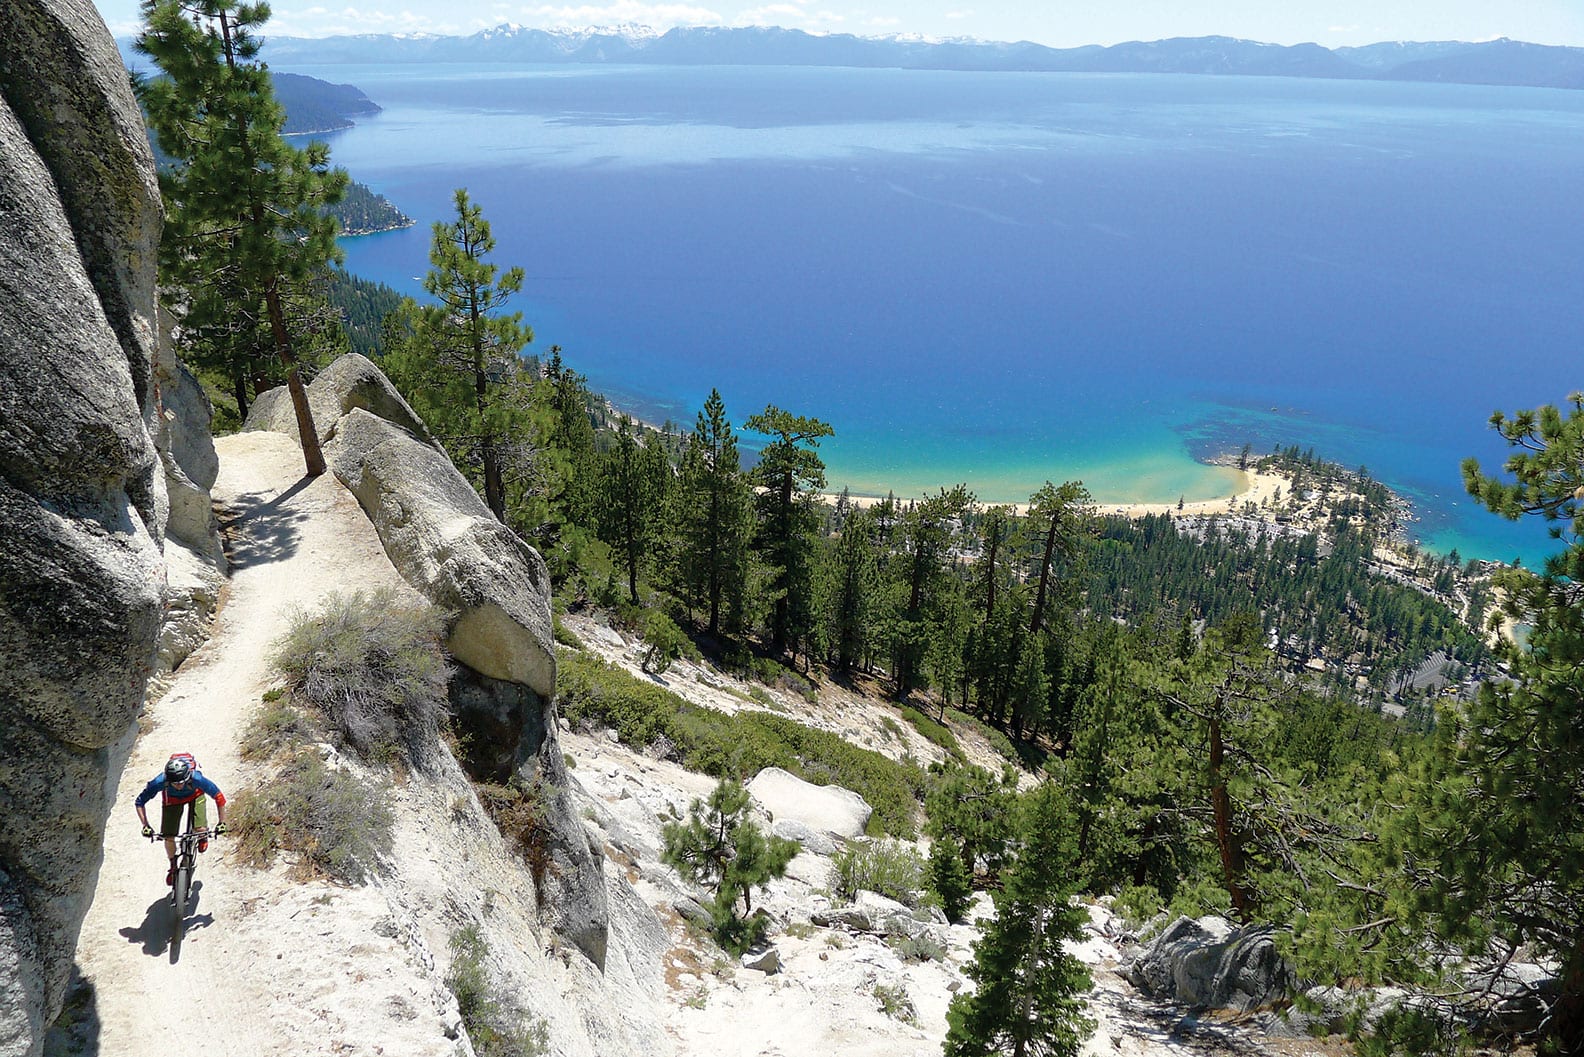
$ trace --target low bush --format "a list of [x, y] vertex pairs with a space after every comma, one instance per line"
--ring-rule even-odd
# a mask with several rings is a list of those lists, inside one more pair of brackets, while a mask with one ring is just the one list
[[550, 833], [545, 820], [545, 790], [537, 781], [528, 786], [515, 779], [509, 784], [476, 783], [475, 790], [482, 805], [507, 843], [525, 859], [535, 883], [537, 898], [543, 900], [545, 879], [551, 865]]
[[916, 907], [925, 884], [925, 863], [921, 855], [911, 846], [896, 841], [882, 840], [871, 842], [851, 842], [832, 859], [833, 890], [842, 900], [853, 901], [860, 890], [872, 891], [909, 907]]
[[990, 725], [980, 718], [953, 708], [948, 708], [945, 715], [955, 724], [973, 729], [983, 737], [995, 752], [1008, 762], [1017, 766], [1026, 766], [1027, 762], [1022, 757], [1008, 736]]
[[687, 768], [719, 778], [744, 778], [775, 765], [816, 784], [836, 784], [860, 794], [873, 808], [870, 826], [874, 834], [911, 838], [916, 830], [915, 819], [923, 797], [925, 777], [920, 768], [853, 745], [834, 733], [816, 730], [783, 716], [761, 711], [744, 711], [733, 716], [689, 703], [677, 695], [591, 655], [573, 654], [562, 657], [557, 678], [560, 713], [573, 726], [602, 726], [613, 730], [624, 744], [643, 750], [663, 736], [675, 747], [674, 755]]
[[569, 628], [564, 624], [558, 615], [552, 615], [552, 627], [554, 641], [575, 650], [580, 650], [584, 648], [581, 639]]
[[952, 758], [960, 760], [965, 758], [962, 750], [955, 736], [949, 728], [909, 706], [903, 706], [900, 710], [902, 717], [906, 720], [923, 736], [929, 741], [946, 751]]
[[366, 594], [332, 595], [318, 614], [296, 613], [287, 634], [277, 643], [273, 659], [294, 702], [310, 708], [323, 718], [337, 741], [368, 761], [424, 765], [434, 750], [447, 707], [450, 667], [442, 647], [443, 618], [433, 607], [407, 605], [389, 588]]
[[669, 616], [658, 610], [649, 610], [645, 617], [643, 636], [646, 647], [642, 663], [643, 671], [659, 674], [667, 670], [673, 662], [684, 657], [696, 661], [701, 660], [700, 652], [684, 632]]
[[889, 985], [875, 983], [872, 993], [877, 1002], [880, 1011], [893, 1018], [909, 1024], [915, 1023], [917, 1018], [916, 1008], [903, 984]]
[[948, 951], [940, 942], [926, 932], [916, 936], [895, 938], [887, 941], [905, 962], [912, 964], [931, 961], [939, 963], [946, 961]]
[[391, 852], [394, 815], [382, 791], [345, 771], [329, 767], [312, 750], [296, 750], [274, 778], [257, 787], [238, 792], [227, 814], [235, 852], [243, 862], [261, 869], [269, 866], [279, 851], [295, 852], [297, 872], [303, 876], [321, 876], [346, 884], [360, 884], [379, 869], [381, 860]]
[[1137, 930], [1165, 909], [1159, 894], [1154, 887], [1146, 885], [1128, 885], [1119, 891], [1113, 901], [1112, 907], [1130, 929]]
[[455, 997], [474, 1052], [479, 1057], [539, 1057], [549, 1052], [548, 1029], [543, 1021], [532, 1017], [521, 1007], [515, 995], [500, 985], [487, 971], [488, 943], [476, 925], [470, 925], [453, 933], [450, 938], [452, 962], [444, 981]]
[[299, 710], [279, 697], [270, 698], [267, 694], [264, 705], [252, 718], [243, 734], [239, 747], [241, 758], [254, 761], [269, 759], [286, 750], [314, 740], [316, 733], [309, 718]]

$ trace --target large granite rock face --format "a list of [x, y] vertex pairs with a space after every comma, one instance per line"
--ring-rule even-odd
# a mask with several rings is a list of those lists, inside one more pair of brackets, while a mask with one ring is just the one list
[[1134, 957], [1124, 970], [1129, 981], [1148, 994], [1194, 1008], [1223, 1009], [1243, 1014], [1262, 1009], [1293, 995], [1296, 980], [1291, 966], [1282, 958], [1272, 939], [1273, 929], [1261, 925], [1235, 928], [1222, 917], [1178, 918]]
[[[324, 452], [330, 468], [359, 501], [376, 528], [388, 556], [404, 578], [437, 605], [453, 614], [447, 646], [457, 660], [489, 678], [526, 684], [547, 699], [554, 694], [555, 669], [548, 572], [539, 554], [495, 518], [376, 367], [363, 357], [353, 354], [338, 359], [307, 387], [317, 426], [327, 439]], [[249, 417], [250, 429], [267, 422], [283, 428], [288, 420], [276, 401], [259, 400]]]
[[[353, 409], [361, 409], [400, 428], [425, 444], [441, 450], [422, 421], [375, 364], [361, 355], [353, 353], [340, 357], [322, 371], [306, 389], [314, 423], [323, 444], [335, 437], [339, 421]], [[300, 439], [298, 425], [287, 387], [279, 386], [259, 395], [249, 410], [244, 430], [268, 430]]]
[[452, 705], [465, 748], [463, 764], [473, 779], [504, 784], [514, 779], [524, 788], [536, 790], [541, 808], [540, 825], [548, 854], [535, 878], [539, 908], [553, 930], [576, 946], [597, 966], [604, 968], [607, 953], [610, 911], [606, 893], [602, 851], [583, 824], [568, 793], [570, 780], [559, 741], [551, 702], [523, 684], [492, 679], [459, 665], [451, 684]]
[[167, 508], [162, 465], [153, 440], [154, 268], [161, 212], [148, 145], [123, 66], [102, 23], [86, 0], [0, 0], [0, 538], [0, 815], [0, 1054], [30, 1054], [41, 1046], [43, 1027], [58, 1011], [101, 857], [103, 827], [155, 655], [165, 579], [160, 543]]
[[[391, 561], [403, 578], [452, 616], [446, 648], [460, 664], [451, 687], [452, 706], [468, 738], [464, 763], [476, 779], [500, 783], [513, 779], [538, 793], [550, 860], [539, 877], [538, 905], [553, 929], [603, 968], [606, 956], [609, 914], [601, 850], [593, 844], [571, 802], [567, 773], [551, 716], [556, 670], [551, 624], [549, 574], [539, 554], [497, 520], [376, 365], [353, 353], [336, 360], [308, 385], [308, 396], [329, 467], [358, 500], [372, 522]], [[261, 396], [250, 410], [247, 427], [298, 436], [295, 417], [283, 388]]]

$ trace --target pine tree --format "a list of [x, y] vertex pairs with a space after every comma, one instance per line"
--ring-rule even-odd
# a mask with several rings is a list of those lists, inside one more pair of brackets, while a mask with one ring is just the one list
[[868, 511], [856, 510], [846, 517], [838, 538], [825, 548], [824, 603], [822, 607], [824, 636], [834, 657], [833, 664], [839, 674], [849, 674], [868, 654], [871, 646], [873, 611], [875, 607], [878, 570], [875, 519]]
[[896, 695], [904, 700], [923, 683], [923, 668], [932, 640], [938, 632], [938, 602], [946, 575], [946, 561], [955, 529], [973, 502], [973, 495], [963, 484], [912, 504], [901, 520], [904, 554], [897, 564], [902, 598], [899, 610], [893, 615], [891, 630], [891, 651]]
[[[788, 865], [801, 846], [794, 840], [766, 834], [749, 817], [750, 795], [744, 786], [732, 780], [721, 780], [706, 801], [693, 800], [686, 821], [667, 823], [663, 828], [662, 861], [675, 868], [686, 881], [711, 888], [714, 894], [712, 911], [717, 941], [737, 954], [754, 945], [762, 937], [767, 924], [763, 911], [753, 914], [752, 890], [784, 875]], [[743, 913], [736, 910], [740, 899]]]
[[1081, 962], [1062, 947], [1064, 940], [1080, 940], [1087, 912], [1071, 902], [1074, 851], [1071, 814], [1060, 790], [1049, 782], [1029, 793], [1021, 817], [1021, 844], [1016, 861], [1004, 875], [1005, 886], [995, 897], [996, 915], [974, 946], [974, 962], [964, 972], [977, 983], [974, 991], [954, 997], [947, 1013], [949, 1028], [944, 1047], [945, 1057], [1075, 1057], [1095, 1025], [1084, 1013], [1082, 994], [1093, 983]]
[[601, 459], [599, 523], [600, 535], [613, 549], [626, 574], [630, 600], [635, 605], [639, 604], [638, 581], [641, 567], [654, 548], [663, 527], [661, 514], [670, 477], [670, 468], [663, 449], [657, 441], [640, 445], [631, 422], [624, 416], [619, 423], [616, 445]]
[[751, 474], [751, 481], [760, 488], [755, 500], [759, 513], [758, 546], [769, 569], [770, 646], [778, 654], [808, 635], [813, 626], [813, 578], [811, 556], [819, 518], [813, 506], [813, 494], [825, 486], [825, 468], [815, 449], [822, 438], [834, 435], [831, 426], [819, 420], [792, 414], [769, 404], [762, 413], [750, 417], [743, 428], [774, 438], [760, 451], [760, 459]]
[[490, 511], [504, 524], [507, 520], [507, 475], [525, 473], [531, 462], [532, 417], [530, 411], [531, 378], [518, 353], [533, 337], [518, 313], [504, 314], [501, 309], [521, 289], [524, 273], [520, 267], [503, 272], [487, 259], [496, 246], [488, 222], [463, 188], [453, 194], [458, 219], [434, 224], [425, 290], [436, 302], [423, 308], [409, 300], [402, 310], [407, 339], [387, 351], [385, 363], [388, 374], [446, 446], [454, 461], [479, 485]]
[[1080, 482], [1066, 482], [1058, 487], [1047, 481], [1030, 499], [1029, 519], [1038, 529], [1042, 552], [1037, 565], [1037, 588], [1030, 619], [1030, 632], [1038, 635], [1047, 617], [1047, 604], [1061, 590], [1052, 586], [1053, 575], [1070, 596], [1075, 596], [1077, 585], [1077, 565], [1086, 551], [1086, 545], [1092, 533], [1093, 512], [1088, 492]]
[[1509, 519], [1538, 515], [1565, 546], [1547, 559], [1539, 576], [1510, 569], [1500, 583], [1509, 600], [1509, 614], [1531, 623], [1527, 644], [1505, 643], [1501, 652], [1509, 667], [1510, 680], [1486, 682], [1464, 716], [1445, 712], [1435, 759], [1418, 810], [1398, 819], [1412, 828], [1407, 847], [1418, 855], [1409, 864], [1419, 907], [1430, 914], [1441, 935], [1473, 952], [1505, 952], [1526, 944], [1559, 965], [1560, 991], [1546, 1025], [1548, 1050], [1574, 1057], [1584, 1053], [1584, 738], [1584, 396], [1575, 393], [1566, 414], [1552, 405], [1491, 421], [1516, 450], [1506, 461], [1507, 480], [1485, 474], [1474, 459], [1464, 463], [1465, 486], [1485, 507]]
[[712, 390], [697, 418], [694, 432], [683, 456], [676, 509], [679, 532], [676, 579], [690, 606], [702, 606], [706, 611], [708, 634], [741, 630], [746, 614], [749, 565], [748, 546], [751, 534], [751, 496], [740, 467], [736, 438], [718, 391]]
[[162, 286], [175, 292], [174, 304], [185, 327], [198, 339], [209, 339], [210, 363], [229, 372], [244, 414], [248, 375], [259, 370], [258, 354], [268, 348], [279, 361], [291, 396], [309, 477], [326, 469], [298, 367], [301, 323], [288, 312], [291, 294], [339, 260], [335, 222], [320, 210], [341, 199], [347, 184], [346, 172], [329, 168], [327, 146], [316, 142], [299, 151], [280, 136], [285, 114], [274, 97], [267, 68], [255, 61], [260, 46], [255, 33], [270, 16], [267, 4], [246, 4], [223, 0], [143, 0], [145, 28], [135, 44], [166, 76], [140, 82], [139, 94], [160, 147], [173, 163], [159, 174], [168, 220], [160, 248]]

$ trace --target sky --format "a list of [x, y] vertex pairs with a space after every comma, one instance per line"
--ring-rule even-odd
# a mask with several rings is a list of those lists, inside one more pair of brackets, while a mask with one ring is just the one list
[[[1008, 41], [1027, 40], [1056, 47], [1218, 34], [1281, 44], [1313, 42], [1334, 48], [1390, 40], [1483, 40], [1505, 37], [1539, 43], [1584, 46], [1584, 0], [1142, 0], [799, 0], [589, 0], [583, 4], [506, 0], [273, 0], [269, 33], [284, 36], [323, 36], [347, 33], [431, 32], [461, 35], [504, 23], [547, 29], [634, 24], [662, 30], [681, 25], [743, 26], [773, 25], [810, 31], [872, 35], [906, 34]], [[117, 37], [137, 32], [139, 0], [95, 0], [102, 15]]]

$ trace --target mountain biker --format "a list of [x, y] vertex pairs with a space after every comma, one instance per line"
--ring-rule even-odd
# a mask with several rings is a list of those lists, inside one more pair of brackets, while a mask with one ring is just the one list
[[[170, 863], [165, 884], [173, 884], [176, 858], [175, 837], [181, 825], [181, 817], [185, 807], [191, 829], [206, 829], [205, 795], [214, 800], [218, 817], [214, 832], [217, 836], [227, 831], [224, 820], [226, 799], [219, 787], [199, 771], [195, 760], [190, 754], [176, 753], [168, 760], [163, 771], [147, 784], [135, 801], [136, 812], [142, 824], [142, 835], [147, 838], [154, 836], [144, 805], [157, 794], [162, 794], [162, 822], [161, 829]], [[198, 841], [198, 852], [207, 851], [208, 839]]]

